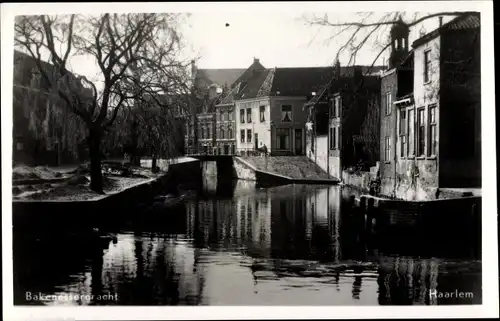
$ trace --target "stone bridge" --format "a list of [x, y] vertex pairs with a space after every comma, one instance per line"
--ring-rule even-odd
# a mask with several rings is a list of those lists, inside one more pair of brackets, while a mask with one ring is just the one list
[[339, 180], [329, 176], [320, 168], [306, 157], [294, 156], [286, 157], [288, 156], [277, 157], [267, 156], [250, 156], [232, 155], [197, 154], [189, 156], [200, 160], [204, 177], [216, 177], [223, 180], [234, 179], [242, 179], [255, 181], [264, 185], [278, 185], [295, 183], [310, 184], [337, 184]]

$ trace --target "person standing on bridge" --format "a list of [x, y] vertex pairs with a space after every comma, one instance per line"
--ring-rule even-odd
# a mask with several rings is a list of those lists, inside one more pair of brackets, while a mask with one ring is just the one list
[[267, 154], [268, 152], [266, 144], [264, 144], [262, 148], [264, 154], [267, 158]]

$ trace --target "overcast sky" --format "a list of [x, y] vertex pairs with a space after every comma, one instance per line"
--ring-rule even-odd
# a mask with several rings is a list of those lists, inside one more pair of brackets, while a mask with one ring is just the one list
[[[307, 25], [304, 20], [304, 13], [300, 12], [294, 13], [287, 12], [281, 13], [272, 12], [252, 13], [232, 12], [214, 13], [207, 14], [194, 12], [181, 29], [187, 48], [185, 52], [185, 58], [198, 57], [197, 68], [247, 68], [253, 61], [254, 57], [259, 58], [261, 63], [267, 68], [280, 67], [296, 67], [327, 66], [333, 64], [337, 50], [347, 39], [350, 33], [346, 33], [344, 37], [337, 38], [333, 41], [325, 41], [332, 33], [332, 29], [325, 27], [318, 28]], [[99, 70], [94, 62], [84, 57], [75, 57], [70, 61], [73, 71], [86, 76], [96, 81], [99, 74]], [[378, 53], [377, 48], [368, 45], [357, 56], [356, 64], [370, 65]], [[438, 24], [438, 17], [411, 31], [410, 44], [422, 30], [429, 32], [436, 28]], [[333, 13], [328, 13], [329, 20], [356, 21], [357, 15], [350, 13]], [[347, 53], [341, 57], [341, 63], [346, 64], [349, 58]], [[387, 57], [387, 53], [378, 59], [377, 64], [382, 64]], [[452, 18], [444, 18], [445, 22]], [[325, 13], [316, 13], [322, 15]]]
[[[325, 27], [320, 28], [309, 26], [304, 22], [304, 12], [264, 12], [258, 13], [226, 12], [205, 14], [194, 12], [182, 28], [187, 48], [185, 54], [186, 58], [198, 57], [197, 68], [246, 68], [253, 62], [253, 58], [259, 58], [261, 63], [267, 68], [280, 67], [294, 67], [327, 66], [333, 64], [337, 51], [351, 33], [346, 33], [344, 37], [337, 38], [333, 41], [325, 41], [333, 32], [331, 28]], [[70, 62], [74, 72], [96, 79], [99, 71], [96, 65], [84, 57], [77, 57]], [[370, 65], [378, 53], [377, 48], [368, 45], [358, 54], [356, 63]], [[426, 22], [424, 26], [413, 29], [410, 39], [410, 43], [416, 38], [421, 30], [431, 31], [438, 26], [438, 17]], [[328, 13], [329, 20], [348, 21], [355, 21], [359, 18], [353, 13], [333, 13]], [[347, 52], [341, 58], [341, 63], [346, 64], [349, 58]], [[387, 57], [387, 53], [378, 59], [377, 64], [382, 64]], [[405, 13], [410, 17], [411, 13]], [[445, 22], [451, 18], [445, 18]], [[325, 13], [315, 13], [321, 15]]]
[[[201, 58], [198, 64], [200, 68], [245, 68], [251, 64], [254, 57], [258, 57], [266, 68], [278, 67], [291, 67], [324, 66], [331, 65], [340, 46], [347, 40], [345, 36], [329, 42], [324, 41], [334, 33], [330, 27], [316, 28], [305, 24], [303, 17], [304, 13], [299, 12], [295, 13], [286, 12], [280, 13], [273, 12], [247, 13], [237, 12], [233, 13], [218, 13], [208, 14], [194, 13], [189, 20], [189, 25], [185, 25], [184, 32], [187, 42], [191, 44], [193, 53], [199, 52]], [[373, 47], [367, 46], [357, 58], [356, 64], [371, 64], [378, 53]], [[333, 21], [359, 21], [357, 15], [350, 13], [336, 13], [328, 12], [329, 19]], [[422, 26], [427, 31], [431, 31], [437, 27], [439, 18], [435, 18], [414, 29], [409, 42], [417, 38]], [[340, 63], [348, 63], [348, 57], [344, 54]], [[410, 18], [413, 13], [406, 13]], [[450, 19], [445, 17], [444, 22]], [[380, 63], [384, 62], [381, 57]]]
[[[305, 24], [303, 19], [304, 14], [311, 16], [311, 12], [321, 15], [327, 13], [331, 21], [357, 21], [354, 10], [377, 11], [375, 18], [389, 11], [405, 12], [407, 17], [411, 17], [415, 11], [453, 11], [474, 10], [474, 6], [469, 2], [432, 2], [432, 7], [422, 2], [367, 2], [361, 3], [347, 2], [267, 3], [182, 3], [163, 3], [131, 4], [89, 6], [75, 3], [67, 6], [56, 4], [39, 5], [35, 4], [24, 4], [21, 12], [32, 13], [52, 12], [55, 8], [69, 12], [81, 11], [91, 14], [106, 12], [130, 12], [131, 8], [138, 12], [190, 12], [191, 16], [182, 28], [184, 39], [190, 50], [185, 51], [185, 58], [199, 57], [198, 68], [247, 68], [253, 61], [254, 57], [259, 58], [264, 67], [292, 67], [325, 66], [330, 65], [334, 62], [335, 54], [346, 38], [341, 38], [325, 43], [325, 39], [332, 34], [332, 30], [327, 28], [319, 30]], [[70, 62], [71, 68], [75, 73], [84, 75], [95, 81], [99, 81], [99, 69], [94, 61], [85, 57], [74, 57]], [[371, 64], [378, 52], [368, 45], [357, 57], [356, 64]], [[410, 43], [417, 38], [420, 31], [430, 32], [438, 26], [438, 17], [411, 31]], [[345, 54], [341, 59], [341, 64], [347, 63], [348, 58]], [[383, 55], [376, 63], [382, 64], [387, 55]]]

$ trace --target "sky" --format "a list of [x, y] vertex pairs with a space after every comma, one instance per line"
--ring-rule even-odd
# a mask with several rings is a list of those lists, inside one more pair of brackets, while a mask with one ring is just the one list
[[[191, 44], [193, 54], [199, 53], [201, 57], [198, 63], [198, 68], [245, 68], [252, 63], [254, 57], [259, 58], [262, 64], [267, 68], [278, 67], [294, 67], [325, 66], [330, 65], [334, 62], [336, 53], [342, 43], [348, 39], [345, 37], [337, 38], [333, 41], [325, 42], [332, 34], [332, 29], [328, 27], [320, 28], [310, 26], [305, 23], [302, 12], [290, 13], [263, 12], [259, 13], [223, 12], [225, 13], [206, 14], [194, 13], [189, 20], [189, 24], [183, 28], [185, 40]], [[357, 58], [357, 64], [371, 64], [378, 53], [373, 47], [367, 48]], [[329, 20], [336, 21], [360, 21], [354, 13], [336, 13], [328, 12]], [[424, 28], [428, 32], [438, 27], [438, 17], [426, 22]], [[418, 37], [421, 25], [411, 33], [410, 42]], [[347, 63], [349, 58], [345, 55], [341, 59], [341, 63]], [[451, 18], [444, 18], [444, 23]], [[378, 62], [383, 63], [383, 58]], [[323, 12], [316, 15], [324, 15]]]
[[[337, 51], [351, 34], [347, 33], [342, 37], [337, 37], [333, 40], [326, 41], [334, 32], [331, 27], [313, 27], [305, 23], [304, 15], [311, 17], [314, 14], [321, 16], [328, 14], [329, 20], [338, 22], [359, 21], [359, 17], [351, 9], [338, 7], [338, 11], [314, 11], [300, 10], [279, 10], [275, 8], [256, 10], [261, 7], [255, 7], [251, 10], [234, 9], [224, 6], [221, 11], [211, 7], [201, 10], [193, 10], [190, 17], [180, 28], [186, 47], [182, 57], [187, 61], [197, 57], [197, 68], [246, 68], [252, 64], [254, 58], [259, 58], [261, 63], [267, 68], [280, 67], [303, 67], [326, 66], [333, 65]], [[97, 87], [101, 87], [99, 69], [93, 59], [85, 56], [78, 56], [70, 58], [70, 68], [74, 73], [83, 75], [96, 83]], [[357, 56], [356, 64], [371, 65], [378, 52], [375, 47], [368, 44]], [[410, 43], [417, 38], [420, 31], [429, 32], [438, 27], [438, 18], [436, 17], [411, 30]], [[384, 64], [388, 59], [388, 51], [377, 60], [378, 65]], [[347, 52], [341, 58], [341, 64], [346, 65], [349, 59]], [[440, 11], [460, 10], [455, 8], [436, 8], [431, 12]], [[387, 12], [374, 12], [374, 20]], [[412, 17], [413, 11], [403, 11], [407, 17]], [[385, 31], [384, 37], [388, 37], [388, 30]], [[452, 18], [445, 17], [444, 22]]]
[[[217, 12], [208, 14], [204, 13], [193, 12], [181, 29], [187, 47], [183, 55], [185, 59], [197, 58], [197, 68], [246, 68], [252, 64], [254, 58], [258, 58], [266, 68], [281, 67], [303, 67], [326, 66], [333, 64], [338, 49], [347, 39], [350, 34], [346, 33], [344, 37], [339, 37], [332, 41], [324, 41], [332, 35], [332, 29], [328, 27], [317, 28], [306, 24], [304, 18], [304, 12], [261, 12], [257, 13], [233, 12]], [[74, 57], [70, 62], [73, 71], [86, 76], [90, 79], [95, 80], [99, 78], [99, 70], [95, 63], [85, 57]], [[374, 47], [368, 45], [357, 57], [357, 64], [371, 65], [378, 52]], [[353, 13], [336, 13], [328, 12], [329, 19], [333, 21], [355, 21], [359, 18]], [[428, 33], [438, 26], [438, 17], [425, 22], [424, 28]], [[414, 29], [410, 36], [410, 43], [417, 37], [422, 26], [418, 26], [418, 30]], [[385, 54], [380, 57], [376, 64], [383, 64], [389, 55]], [[347, 64], [348, 59], [347, 52], [341, 59], [341, 64]], [[318, 12], [317, 15], [324, 15], [324, 12]], [[445, 22], [451, 18], [444, 18]]]

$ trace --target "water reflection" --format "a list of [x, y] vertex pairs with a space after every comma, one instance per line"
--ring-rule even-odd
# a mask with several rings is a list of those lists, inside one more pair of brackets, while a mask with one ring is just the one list
[[[417, 256], [388, 251], [387, 242], [383, 251], [378, 245], [381, 239], [367, 238], [345, 200], [347, 191], [335, 186], [331, 187], [290, 185], [272, 188], [260, 188], [250, 182], [238, 181], [204, 186], [197, 198], [185, 201], [181, 217], [186, 220], [182, 230], [168, 233], [128, 228], [117, 232], [115, 240], [90, 236], [84, 240], [79, 236], [70, 242], [63, 238], [31, 240], [27, 236], [17, 235], [15, 242], [15, 304], [41, 304], [26, 299], [25, 291], [38, 292], [45, 294], [79, 294], [82, 300], [47, 300], [42, 304], [105, 305], [113, 304], [130, 305], [344, 305], [481, 304], [481, 266], [479, 261], [467, 255], [448, 257], [444, 254], [440, 256], [429, 256], [424, 248]], [[475, 297], [466, 299], [440, 298], [429, 294], [456, 291], [472, 292]]]

